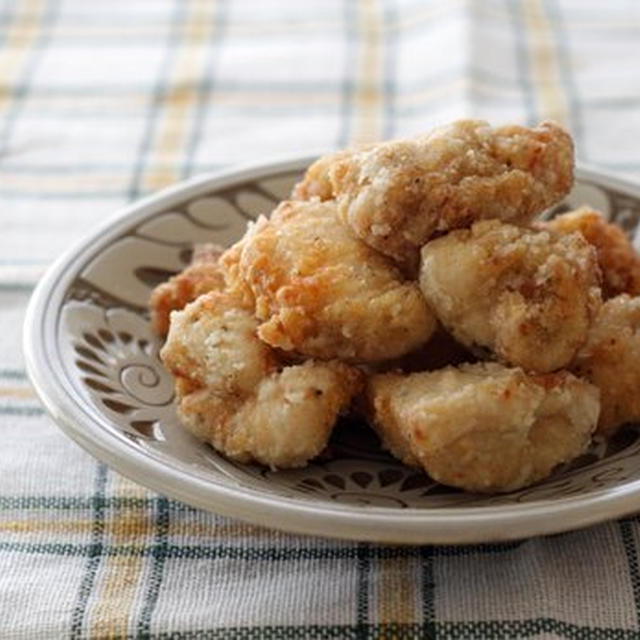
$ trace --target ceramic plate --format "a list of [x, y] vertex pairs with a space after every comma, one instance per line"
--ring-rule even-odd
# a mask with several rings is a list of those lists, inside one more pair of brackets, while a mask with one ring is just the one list
[[[269, 211], [286, 196], [312, 158], [302, 158], [195, 179], [162, 192], [127, 209], [62, 258], [49, 271], [33, 294], [25, 324], [25, 353], [28, 372], [36, 390], [51, 416], [70, 437], [99, 459], [126, 476], [157, 491], [200, 508], [291, 531], [361, 540], [404, 543], [463, 543], [505, 540], [571, 529], [640, 510], [640, 428], [628, 427], [607, 445], [597, 445], [568, 468], [559, 469], [542, 484], [506, 495], [480, 496], [442, 487], [423, 474], [405, 467], [381, 451], [374, 435], [363, 425], [353, 422], [339, 423], [326, 454], [302, 470], [276, 472], [260, 467], [230, 462], [180, 428], [174, 412], [172, 381], [157, 358], [160, 344], [150, 329], [146, 305], [151, 288], [188, 264], [192, 243], [208, 241], [227, 245], [243, 234], [247, 221]], [[592, 170], [581, 169], [571, 196], [557, 210], [589, 203], [623, 226], [635, 240], [640, 210], [640, 187]]]

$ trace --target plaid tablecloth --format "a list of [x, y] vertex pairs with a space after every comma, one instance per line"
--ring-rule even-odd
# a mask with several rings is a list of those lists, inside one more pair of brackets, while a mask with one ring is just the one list
[[511, 544], [464, 547], [388, 547], [292, 536], [205, 513], [149, 492], [97, 463], [63, 436], [43, 412], [26, 382], [20, 347], [21, 322], [32, 287], [52, 259], [87, 232], [108, 213], [138, 197], [190, 175], [236, 163], [412, 133], [461, 116], [530, 123], [552, 117], [572, 129], [581, 160], [640, 177], [640, 4], [635, 0], [528, 0], [305, 0], [110, 0], [0, 0], [0, 638], [128, 637], [183, 638], [377, 638], [431, 637], [640, 638], [639, 519], [631, 518], [572, 533]]

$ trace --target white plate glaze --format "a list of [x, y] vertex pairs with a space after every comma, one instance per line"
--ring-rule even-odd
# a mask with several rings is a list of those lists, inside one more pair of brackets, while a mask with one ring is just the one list
[[[302, 470], [276, 472], [228, 461], [181, 429], [174, 414], [172, 383], [158, 359], [159, 342], [150, 330], [145, 305], [152, 286], [186, 265], [193, 242], [211, 241], [227, 245], [243, 234], [246, 221], [271, 210], [285, 196], [312, 158], [302, 158], [192, 179], [128, 207], [53, 265], [32, 295], [25, 324], [24, 347], [28, 373], [43, 404], [60, 427], [83, 448], [124, 475], [163, 494], [207, 510], [290, 531], [350, 539], [400, 543], [467, 543], [507, 540], [577, 528], [640, 510], [640, 428], [629, 427], [607, 446], [597, 446], [569, 468], [559, 470], [543, 483], [508, 495], [481, 496], [450, 490], [403, 466], [379, 450], [374, 436], [363, 426], [353, 422], [337, 428], [328, 454]], [[580, 168], [573, 193], [558, 210], [588, 203], [616, 221], [634, 238], [640, 215], [640, 187], [594, 170]]]

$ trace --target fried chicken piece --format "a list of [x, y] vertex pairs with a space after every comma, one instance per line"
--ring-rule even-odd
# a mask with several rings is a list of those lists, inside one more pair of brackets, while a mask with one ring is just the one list
[[582, 207], [577, 210], [560, 215], [546, 222], [537, 222], [537, 228], [547, 228], [560, 233], [580, 232], [588, 242], [596, 248], [599, 263], [603, 277], [602, 291], [605, 299], [611, 298], [623, 293], [627, 293], [634, 296], [640, 294], [640, 258], [623, 230], [615, 224], [607, 222], [599, 213], [587, 207]]
[[319, 454], [326, 445], [338, 414], [347, 408], [353, 395], [362, 387], [360, 371], [339, 362], [319, 362], [309, 361], [299, 365], [282, 367], [274, 350], [256, 338], [258, 322], [241, 300], [230, 294], [216, 291], [204, 295], [172, 315], [169, 333], [161, 354], [165, 366], [177, 378], [178, 415], [183, 425], [197, 437], [211, 443], [213, 447], [228, 457], [241, 462], [257, 461], [273, 468], [299, 467]]
[[406, 281], [396, 266], [388, 259], [354, 237], [338, 218], [334, 202], [315, 202], [283, 202], [273, 213], [270, 220], [260, 219], [245, 238], [239, 264], [239, 274], [255, 296], [257, 317], [262, 321], [258, 331], [260, 338], [274, 347], [322, 359], [338, 358], [358, 362], [369, 362], [397, 357], [426, 343], [437, 326], [416, 282]]
[[350, 150], [344, 150], [324, 155], [314, 162], [307, 170], [302, 180], [295, 185], [291, 195], [292, 200], [309, 200], [315, 198], [322, 200], [329, 200], [333, 198], [332, 186], [329, 175], [329, 171], [335, 163], [346, 159], [354, 152]]
[[427, 301], [443, 325], [463, 344], [469, 347], [476, 345], [492, 350], [502, 362], [523, 367], [527, 371], [543, 373], [566, 367], [586, 340], [589, 327], [600, 305], [600, 277], [595, 251], [580, 234], [558, 235], [548, 231], [534, 231], [491, 220], [475, 223], [471, 229], [454, 231], [429, 243], [423, 248], [420, 284]]
[[571, 367], [572, 372], [584, 377], [600, 389], [602, 410], [598, 424], [597, 432], [607, 437], [613, 435], [617, 429], [625, 423], [640, 421], [640, 298], [624, 294], [604, 302], [589, 332], [587, 343], [580, 350]]
[[417, 268], [420, 247], [435, 235], [453, 229], [467, 227], [476, 220], [494, 218], [523, 224], [543, 210], [558, 201], [570, 191], [573, 181], [573, 145], [570, 136], [555, 123], [545, 122], [534, 129], [512, 125], [493, 129], [484, 121], [461, 120], [410, 140], [391, 141], [323, 158], [312, 165], [296, 192], [297, 197], [308, 195], [338, 198], [340, 216], [366, 244], [395, 259], [412, 275]]
[[519, 489], [547, 477], [558, 464], [572, 460], [586, 450], [598, 418], [599, 405], [597, 388], [565, 371], [546, 375], [527, 376], [520, 368], [506, 368], [496, 363], [478, 363], [412, 375], [386, 374], [372, 376], [366, 390], [370, 417], [385, 446], [404, 463], [423, 467], [432, 478], [444, 484], [476, 492], [504, 492]]
[[219, 262], [220, 266], [224, 273], [226, 284], [226, 291], [240, 301], [242, 305], [253, 309], [255, 306], [255, 299], [251, 290], [241, 276], [240, 271], [240, 260], [247, 238], [251, 233], [251, 226], [248, 226], [244, 236], [238, 241], [226, 250], [221, 256]]
[[169, 318], [172, 311], [182, 309], [188, 303], [194, 300], [201, 294], [216, 290], [222, 290], [226, 284], [223, 272], [217, 262], [224, 249], [212, 244], [195, 245], [191, 264], [182, 271], [165, 282], [159, 285], [152, 291], [149, 303], [152, 323], [155, 331], [162, 336], [166, 335], [169, 328]]

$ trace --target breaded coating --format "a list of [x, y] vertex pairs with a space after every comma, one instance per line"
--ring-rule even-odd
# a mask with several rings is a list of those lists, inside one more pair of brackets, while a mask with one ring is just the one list
[[524, 223], [566, 195], [573, 184], [573, 145], [570, 136], [555, 123], [545, 122], [535, 128], [512, 125], [492, 129], [485, 121], [461, 120], [414, 139], [387, 142], [321, 159], [310, 167], [308, 174], [296, 190], [297, 197], [308, 195], [328, 197], [327, 175], [331, 185], [331, 196], [338, 200], [340, 216], [367, 245], [393, 258], [411, 274], [417, 269], [420, 247], [435, 235], [452, 229], [468, 227], [476, 220], [494, 218], [517, 223]]
[[269, 466], [282, 468], [302, 466], [321, 452], [326, 445], [338, 414], [347, 408], [353, 395], [360, 390], [362, 376], [358, 370], [338, 362], [309, 362], [282, 368], [274, 350], [259, 340], [256, 334], [258, 322], [238, 298], [226, 293], [212, 292], [199, 297], [182, 311], [173, 313], [167, 341], [161, 352], [164, 365], [175, 376], [179, 418], [185, 427], [228, 457], [241, 462], [255, 461]]
[[579, 352], [570, 369], [578, 375], [585, 377], [600, 389], [602, 409], [597, 432], [605, 436], [610, 436], [625, 423], [640, 421], [640, 298], [620, 295], [605, 302], [590, 330], [587, 342]]
[[321, 200], [329, 200], [333, 198], [332, 186], [329, 175], [329, 171], [336, 162], [345, 160], [354, 152], [350, 150], [343, 150], [322, 156], [311, 165], [308, 168], [302, 180], [295, 185], [291, 195], [292, 200], [310, 200], [317, 197]]
[[226, 284], [226, 291], [241, 301], [242, 305], [253, 309], [255, 306], [255, 299], [251, 290], [242, 278], [240, 272], [240, 258], [245, 245], [247, 237], [251, 234], [252, 227], [249, 225], [245, 234], [242, 238], [226, 250], [220, 257], [219, 263], [224, 273]]
[[149, 303], [152, 323], [155, 331], [162, 336], [166, 335], [169, 328], [169, 318], [172, 311], [182, 309], [188, 303], [194, 300], [201, 294], [216, 290], [222, 290], [225, 285], [225, 277], [217, 262], [224, 249], [212, 244], [195, 245], [192, 259], [192, 263], [181, 272], [155, 288], [152, 292]]
[[565, 372], [544, 375], [528, 376], [520, 368], [506, 368], [496, 363], [478, 363], [405, 376], [400, 374], [374, 375], [367, 384], [366, 395], [372, 421], [384, 444], [393, 454], [407, 464], [423, 467], [432, 478], [444, 484], [476, 492], [504, 492], [519, 489], [547, 477], [558, 464], [572, 460], [586, 450], [598, 418], [599, 405], [597, 388]]
[[580, 232], [590, 244], [595, 247], [603, 277], [602, 287], [603, 297], [607, 299], [623, 293], [627, 293], [633, 296], [640, 294], [640, 257], [636, 252], [624, 231], [617, 225], [606, 221], [598, 212], [587, 207], [582, 207], [577, 210], [560, 215], [549, 221], [537, 223], [538, 227], [545, 227], [560, 233]]
[[600, 305], [600, 275], [595, 251], [580, 234], [556, 235], [549, 231], [534, 231], [491, 220], [475, 223], [471, 229], [454, 231], [429, 243], [423, 248], [420, 286], [430, 306], [444, 326], [464, 345], [485, 347], [494, 352], [500, 361], [521, 367], [530, 372], [550, 372], [566, 366], [586, 340], [589, 327]]
[[258, 383], [278, 365], [272, 349], [256, 338], [257, 322], [250, 310], [244, 307], [232, 296], [223, 292], [214, 291], [202, 296], [171, 316], [171, 324], [166, 343], [161, 351], [162, 360], [171, 373], [178, 377], [189, 380], [194, 386], [211, 387], [221, 394], [240, 395], [250, 394]]
[[274, 347], [322, 359], [338, 358], [356, 362], [369, 362], [397, 357], [426, 343], [437, 326], [416, 282], [407, 281], [392, 262], [353, 236], [337, 217], [335, 202], [283, 202], [273, 213], [270, 220], [260, 219], [245, 238], [240, 261], [240, 275], [255, 296], [257, 316], [262, 322], [258, 332], [261, 339]]
[[290, 366], [274, 372], [260, 382], [254, 393], [243, 401], [222, 397], [209, 388], [200, 389], [181, 398], [178, 412], [182, 422], [196, 436], [208, 441], [219, 451], [230, 458], [244, 463], [254, 461], [273, 468], [291, 468], [303, 466], [325, 448], [338, 415], [347, 408], [354, 393], [359, 389], [361, 377], [355, 369], [336, 361], [328, 362], [307, 361], [301, 365]]

